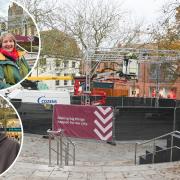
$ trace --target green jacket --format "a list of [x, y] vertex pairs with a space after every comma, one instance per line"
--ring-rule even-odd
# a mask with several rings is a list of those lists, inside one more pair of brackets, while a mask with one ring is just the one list
[[15, 62], [10, 59], [6, 57], [1, 53], [0, 54], [0, 89], [3, 89], [11, 86], [16, 84], [20, 81], [29, 73], [30, 69], [29, 65], [28, 64], [23, 55], [24, 55], [24, 52], [19, 52], [18, 50], [19, 58], [16, 62]]

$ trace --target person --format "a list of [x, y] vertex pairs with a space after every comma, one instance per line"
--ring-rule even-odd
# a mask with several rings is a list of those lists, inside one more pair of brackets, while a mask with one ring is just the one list
[[16, 40], [13, 34], [9, 33], [4, 33], [0, 38], [0, 89], [8, 88], [9, 87], [16, 84], [20, 81], [29, 73], [30, 69], [30, 68], [24, 56], [25, 52], [21, 51], [18, 51], [16, 48]]
[[1, 131], [0, 134], [0, 174], [1, 174], [9, 168], [14, 161], [18, 154], [20, 147], [19, 143], [15, 141], [14, 141], [9, 138], [4, 134]]

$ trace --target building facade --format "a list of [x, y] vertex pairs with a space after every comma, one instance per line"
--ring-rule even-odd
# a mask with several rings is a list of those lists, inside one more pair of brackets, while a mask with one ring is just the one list
[[[130, 96], [149, 97], [154, 97], [159, 96], [157, 97], [163, 98], [180, 99], [180, 77], [177, 77], [174, 73], [174, 75], [169, 73], [169, 74], [163, 71], [163, 65], [159, 65], [159, 68], [157, 65], [153, 64], [141, 64], [140, 67], [138, 78], [136, 81], [129, 81], [128, 84], [129, 90], [129, 94]], [[133, 89], [136, 93], [134, 95], [133, 93]]]
[[29, 15], [24, 11], [22, 7], [18, 6], [16, 3], [12, 3], [9, 7], [8, 12], [8, 31], [11, 32], [16, 35], [31, 36], [37, 35], [37, 30], [34, 23]]
[[[110, 62], [102, 62], [100, 63], [98, 68], [97, 69], [97, 76], [98, 78], [104, 75], [104, 79], [108, 79], [110, 80], [110, 77], [115, 83], [114, 87], [119, 90], [123, 88], [126, 86], [128, 90], [128, 96], [133, 97], [158, 97], [163, 98], [180, 99], [180, 77], [178, 77], [179, 67], [178, 63], [172, 64], [163, 63], [159, 64], [149, 63], [137, 63], [137, 61], [132, 59], [130, 59], [127, 68], [124, 61], [122, 62], [118, 61]], [[125, 75], [121, 76], [120, 72]], [[113, 73], [108, 73], [111, 72]]]
[[[65, 58], [65, 59], [62, 57], [44, 56], [42, 59], [42, 56], [39, 60], [39, 63], [38, 67], [34, 70], [32, 76], [47, 77], [47, 76], [51, 78], [51, 77], [68, 76], [80, 76], [80, 62], [81, 60], [77, 58]], [[53, 77], [52, 80], [45, 80], [41, 81], [45, 84], [46, 84], [47, 88], [53, 90], [67, 90], [71, 92], [73, 92], [74, 88], [74, 80], [53, 80]]]

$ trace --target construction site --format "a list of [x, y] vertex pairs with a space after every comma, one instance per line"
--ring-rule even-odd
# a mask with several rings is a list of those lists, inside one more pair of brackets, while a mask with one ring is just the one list
[[[23, 144], [20, 155], [10, 169], [1, 176], [0, 180], [23, 179], [51, 179], [74, 180], [78, 179], [119, 180], [161, 180], [179, 179], [180, 165], [180, 71], [180, 52], [178, 48], [162, 48], [158, 45], [151, 44], [153, 48], [131, 47], [126, 46], [98, 48], [88, 48], [83, 51], [78, 46], [76, 40], [64, 32], [55, 29], [42, 32], [42, 41], [43, 47], [41, 56], [36, 67], [30, 75], [15, 88], [4, 92], [4, 96], [14, 105], [21, 119], [23, 127]], [[32, 68], [38, 55], [39, 37], [35, 36], [36, 32], [28, 34], [28, 30], [32, 30], [28, 19], [22, 10], [21, 17], [22, 30], [25, 34], [18, 36], [18, 27], [14, 28], [16, 24], [10, 23], [8, 29], [4, 28], [4, 31], [14, 31], [19, 48], [27, 51], [26, 57]], [[18, 6], [14, 3], [9, 8], [9, 19], [14, 18], [13, 14]], [[59, 54], [52, 53], [55, 46]], [[70, 53], [75, 49], [75, 56]], [[63, 39], [60, 44], [58, 38]], [[16, 135], [9, 132], [9, 136]], [[54, 38], [49, 35], [58, 36]], [[26, 45], [29, 51], [25, 49]], [[57, 47], [56, 41], [59, 43]]]

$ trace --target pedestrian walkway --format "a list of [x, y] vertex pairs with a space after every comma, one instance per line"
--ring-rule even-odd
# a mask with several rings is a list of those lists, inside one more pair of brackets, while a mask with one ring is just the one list
[[64, 168], [54, 167], [49, 167], [46, 165], [31, 163], [17, 162], [15, 166], [4, 176], [0, 180], [5, 180], [3, 179], [12, 180], [23, 180], [27, 179], [32, 180], [39, 180], [43, 179], [52, 180], [58, 179], [59, 180], [112, 180], [179, 180], [180, 178], [179, 174], [180, 174], [180, 162], [172, 163], [165, 163], [153, 165], [130, 166], [74, 166], [76, 167], [65, 166]]
[[74, 139], [76, 146], [76, 166], [66, 166], [62, 168], [57, 166], [49, 167], [48, 164], [48, 139], [45, 139], [37, 135], [25, 134], [23, 147], [22, 151], [18, 160], [12, 168], [2, 177], [0, 177], [0, 180], [23, 180], [27, 179], [32, 180], [39, 180], [43, 179], [52, 180], [58, 179], [59, 180], [113, 180], [167, 180], [173, 179], [174, 180], [180, 180], [180, 162], [166, 163], [157, 164], [153, 165], [134, 165], [134, 142], [117, 142], [116, 146], [105, 143], [88, 140], [82, 140]]

